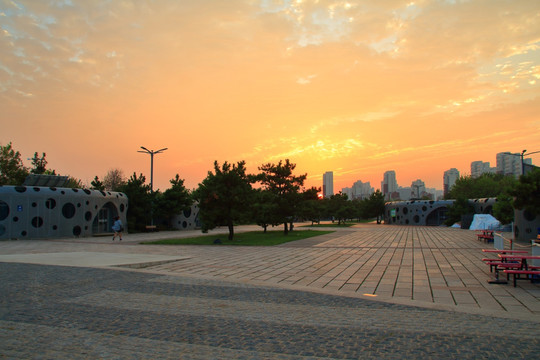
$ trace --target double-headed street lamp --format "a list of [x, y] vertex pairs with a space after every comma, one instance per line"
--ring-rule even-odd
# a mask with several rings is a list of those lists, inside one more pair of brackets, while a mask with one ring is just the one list
[[150, 180], [151, 196], [152, 205], [151, 212], [151, 223], [152, 227], [154, 225], [153, 220], [153, 169], [153, 158], [155, 154], [159, 154], [168, 149], [169, 148], [163, 148], [156, 151], [152, 150], [148, 150], [148, 149], [142, 146], [140, 147], [145, 151], [139, 151], [141, 150], [137, 151], [141, 153], [146, 153], [150, 155], [151, 159], [151, 176]]
[[169, 148], [164, 148], [156, 151], [150, 150], [142, 146], [141, 145], [141, 149], [145, 150], [144, 151], [140, 151], [140, 150], [137, 152], [150, 154], [151, 160], [151, 180], [150, 178], [151, 193], [153, 193], [153, 160], [154, 154], [162, 153], [164, 151], [168, 149]]
[[[522, 176], [523, 175], [525, 175], [525, 169], [524, 160], [524, 156], [527, 151], [528, 150], [523, 150], [520, 155], [521, 159]], [[540, 153], [540, 151], [534, 151], [536, 152], [532, 152], [528, 153], [528, 155], [537, 154], [535, 153]]]

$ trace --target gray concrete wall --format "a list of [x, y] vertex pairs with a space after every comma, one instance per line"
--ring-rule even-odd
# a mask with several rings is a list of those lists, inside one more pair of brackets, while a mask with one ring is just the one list
[[515, 220], [514, 225], [514, 230], [515, 238], [520, 241], [528, 241], [536, 239], [540, 225], [540, 215], [535, 215], [523, 210], [514, 210], [514, 217]]
[[175, 229], [180, 230], [192, 230], [200, 228], [201, 226], [198, 215], [199, 211], [198, 203], [196, 203], [191, 206], [190, 210], [184, 211], [180, 214], [174, 217], [172, 221], [172, 225]]
[[412, 225], [417, 225], [421, 226], [430, 225], [437, 226], [444, 222], [445, 218], [444, 215], [448, 206], [452, 205], [454, 200], [443, 200], [439, 201], [425, 200], [412, 200], [410, 201], [400, 201], [387, 203], [385, 207], [385, 215], [384, 222], [387, 224]]

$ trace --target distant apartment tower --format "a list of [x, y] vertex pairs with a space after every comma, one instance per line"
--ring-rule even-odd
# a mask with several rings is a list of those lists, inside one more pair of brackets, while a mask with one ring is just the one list
[[426, 191], [425, 184], [422, 180], [418, 179], [414, 181], [413, 181], [411, 185], [412, 193], [412, 197], [420, 199], [424, 194]]
[[358, 180], [353, 184], [352, 189], [353, 195], [353, 199], [363, 199], [370, 196], [374, 191], [374, 187], [371, 187], [370, 182], [363, 183], [362, 181]]
[[[498, 174], [509, 175], [513, 175], [517, 177], [521, 176], [523, 171], [522, 166], [521, 154], [517, 153], [503, 152], [496, 155], [497, 162], [496, 171]], [[523, 164], [532, 164], [532, 159], [524, 159]]]
[[364, 183], [358, 179], [351, 187], [342, 188], [341, 192], [347, 195], [349, 200], [359, 199], [363, 199], [368, 197], [374, 192], [374, 188], [370, 186], [370, 182]]
[[456, 182], [459, 178], [460, 175], [458, 170], [456, 168], [452, 168], [444, 172], [443, 181], [443, 190], [445, 196], [448, 192], [449, 192], [451, 188]]
[[411, 187], [399, 187], [397, 193], [398, 191], [398, 199], [401, 200], [407, 200], [411, 199], [412, 195], [412, 191]]
[[342, 188], [341, 193], [345, 195], [347, 195], [348, 200], [352, 200], [353, 198], [353, 189], [349, 187], [344, 187], [346, 188]]
[[396, 175], [395, 171], [392, 170], [384, 172], [383, 180], [381, 183], [381, 191], [385, 197], [386, 199], [390, 199], [392, 193], [396, 192], [398, 191], [398, 187], [396, 179]]
[[327, 172], [323, 174], [323, 197], [327, 198], [333, 195], [334, 194], [333, 187], [333, 172], [329, 171], [327, 171]]
[[490, 163], [488, 162], [479, 161], [475, 161], [471, 163], [471, 177], [473, 178], [477, 178], [483, 174], [486, 173], [495, 173], [496, 169], [492, 167], [490, 167]]

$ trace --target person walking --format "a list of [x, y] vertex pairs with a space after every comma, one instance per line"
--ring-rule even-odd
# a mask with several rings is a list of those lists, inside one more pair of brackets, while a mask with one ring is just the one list
[[119, 216], [117, 216], [113, 219], [115, 220], [113, 225], [112, 228], [112, 229], [114, 232], [113, 236], [112, 241], [114, 241], [116, 236], [118, 236], [120, 241], [122, 240], [123, 225], [121, 220]]

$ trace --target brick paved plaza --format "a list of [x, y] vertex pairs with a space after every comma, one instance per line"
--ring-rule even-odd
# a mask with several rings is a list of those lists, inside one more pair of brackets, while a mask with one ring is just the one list
[[[170, 246], [138, 245], [140, 241], [167, 237], [192, 236], [190, 232], [139, 234], [127, 235], [122, 243], [103, 238], [0, 242], [0, 358], [90, 358], [119, 359], [123, 358], [248, 359], [389, 358], [539, 358], [540, 342], [537, 338], [540, 322], [540, 285], [521, 280], [517, 286], [487, 284], [492, 275], [480, 259], [487, 256], [480, 249], [491, 246], [477, 240], [474, 232], [453, 228], [362, 225], [355, 228], [340, 229], [334, 233], [273, 247], [194, 246]], [[241, 227], [238, 231], [252, 231], [254, 227]]]

